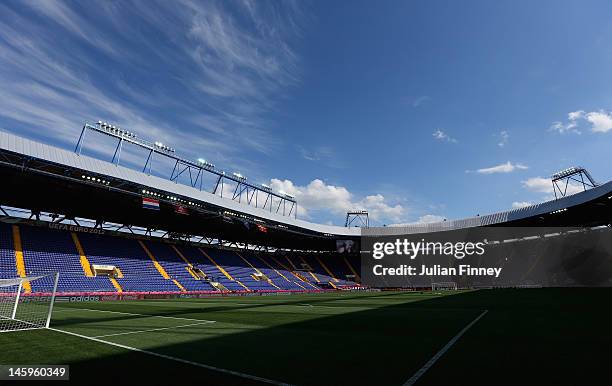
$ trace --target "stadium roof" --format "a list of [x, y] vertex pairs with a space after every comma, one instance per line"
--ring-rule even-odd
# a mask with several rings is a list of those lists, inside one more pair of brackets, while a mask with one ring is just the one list
[[[277, 223], [328, 236], [341, 237], [360, 237], [362, 228], [351, 228], [313, 223], [274, 213], [226, 198], [163, 178], [104, 161], [0, 131], [0, 151], [8, 152], [58, 165], [67, 169], [79, 170], [109, 177], [160, 190], [172, 194], [184, 196], [216, 207]], [[550, 201], [518, 209], [464, 219], [428, 224], [411, 224], [378, 228], [377, 232], [387, 235], [444, 231], [474, 227], [507, 225], [508, 226], [550, 226], [556, 224], [555, 219], [562, 217], [568, 219], [564, 225], [602, 225], [610, 223], [610, 207], [612, 207], [612, 181], [575, 194], [563, 197]], [[579, 216], [573, 211], [566, 213], [569, 208], [589, 205], [590, 209]]]

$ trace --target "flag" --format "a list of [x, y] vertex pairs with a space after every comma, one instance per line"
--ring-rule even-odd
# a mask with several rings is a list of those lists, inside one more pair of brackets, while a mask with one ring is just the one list
[[258, 229], [260, 232], [267, 233], [267, 228], [265, 226], [258, 224], [256, 224]]
[[175, 213], [183, 215], [189, 215], [188, 209], [183, 206], [179, 205], [175, 205], [174, 208]]
[[160, 210], [159, 201], [151, 198], [143, 197], [142, 201], [142, 205], [144, 209], [159, 210]]

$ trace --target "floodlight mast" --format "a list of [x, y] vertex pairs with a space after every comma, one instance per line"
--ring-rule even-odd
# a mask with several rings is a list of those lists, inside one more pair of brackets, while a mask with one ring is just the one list
[[[185, 174], [189, 175], [189, 183], [191, 187], [203, 190], [203, 174], [206, 172], [217, 176], [215, 185], [211, 193], [223, 197], [225, 184], [229, 182], [235, 186], [231, 199], [240, 202], [245, 201], [249, 205], [287, 216], [297, 218], [297, 204], [295, 197], [282, 193], [273, 192], [271, 188], [265, 184], [259, 185], [247, 182], [247, 178], [238, 172], [228, 174], [224, 171], [216, 169], [214, 165], [203, 158], [193, 161], [177, 156], [175, 149], [158, 141], [152, 142], [139, 138], [133, 133], [103, 121], [99, 121], [93, 125], [88, 123], [84, 124], [75, 148], [75, 153], [81, 154], [86, 132], [90, 131], [106, 135], [118, 140], [112, 160], [113, 164], [119, 164], [121, 151], [124, 143], [133, 144], [149, 151], [142, 171], [152, 174], [152, 158], [154, 153], [174, 160], [175, 164], [169, 179], [177, 183], [181, 175]], [[259, 204], [263, 201], [263, 205]]]
[[[367, 210], [355, 210], [353, 211], [348, 211], [346, 216], [345, 227], [349, 227], [358, 221], [361, 227], [369, 228], [369, 214]], [[354, 225], [357, 226], [359, 225]]]
[[567, 196], [567, 191], [570, 181], [580, 183], [585, 191], [589, 188], [593, 188], [599, 185], [592, 177], [590, 173], [585, 168], [578, 166], [565, 169], [553, 174], [551, 177], [555, 198], [556, 199]]

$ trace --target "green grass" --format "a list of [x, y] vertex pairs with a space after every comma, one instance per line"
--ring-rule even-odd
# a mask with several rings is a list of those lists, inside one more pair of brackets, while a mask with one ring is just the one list
[[[51, 323], [54, 328], [135, 348], [282, 382], [300, 385], [342, 384], [401, 385], [454, 336], [484, 310], [489, 310], [419, 381], [416, 385], [567, 384], [597, 384], [607, 377], [606, 364], [611, 342], [608, 304], [612, 289], [510, 289], [451, 293], [338, 293], [309, 295], [71, 303], [57, 303]], [[71, 380], [78, 383], [121, 384], [131, 381], [176, 384], [251, 384], [257, 382], [231, 375], [49, 330], [0, 333], [0, 364], [71, 364]]]

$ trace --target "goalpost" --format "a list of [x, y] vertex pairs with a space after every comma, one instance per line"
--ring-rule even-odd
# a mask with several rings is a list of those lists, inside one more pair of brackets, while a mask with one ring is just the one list
[[0, 279], [0, 333], [5, 332], [25, 330], [45, 328], [49, 327], [59, 277], [59, 273], [54, 273], [45, 275], [21, 278], [5, 279]]
[[437, 283], [432, 283], [432, 291], [443, 290], [457, 290], [457, 284], [454, 282], [439, 282]]

